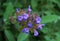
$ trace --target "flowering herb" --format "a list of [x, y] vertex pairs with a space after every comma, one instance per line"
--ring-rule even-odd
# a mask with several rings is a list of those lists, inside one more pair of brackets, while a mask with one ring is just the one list
[[20, 11], [22, 10], [17, 11], [19, 10], [16, 11], [19, 12], [20, 15], [17, 16], [17, 19], [20, 21], [18, 21], [21, 25], [19, 26], [22, 26], [22, 32], [27, 33], [28, 35], [29, 31], [33, 30], [32, 31], [34, 32], [34, 36], [38, 36], [39, 33], [38, 33], [37, 29], [42, 30], [42, 26], [44, 26], [44, 24], [41, 24], [41, 17], [40, 17], [36, 14], [35, 13], [31, 14], [30, 14], [32, 10], [31, 11], [30, 4], [27, 10], [29, 11], [23, 11], [22, 15]]

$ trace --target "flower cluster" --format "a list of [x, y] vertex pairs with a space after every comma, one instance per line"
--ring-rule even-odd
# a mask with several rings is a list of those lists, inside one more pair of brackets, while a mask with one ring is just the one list
[[22, 32], [26, 33], [30, 33], [28, 32], [32, 31], [34, 32], [34, 36], [38, 36], [39, 33], [38, 33], [37, 29], [42, 30], [42, 26], [44, 26], [44, 24], [41, 24], [41, 18], [35, 13], [31, 13], [32, 11], [30, 7], [30, 4], [27, 10], [28, 11], [24, 10], [19, 9], [21, 10], [17, 9], [16, 8], [16, 12], [20, 14], [17, 16], [18, 21], [22, 27]]

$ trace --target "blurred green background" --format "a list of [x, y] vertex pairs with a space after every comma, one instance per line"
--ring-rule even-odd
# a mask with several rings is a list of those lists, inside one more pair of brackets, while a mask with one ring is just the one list
[[[0, 0], [0, 41], [60, 41], [60, 0]], [[42, 31], [39, 31], [39, 36], [35, 37], [35, 35], [34, 37], [32, 33], [31, 33], [28, 35], [24, 34], [20, 32], [19, 31], [19, 27], [20, 27], [16, 21], [14, 21], [14, 24], [10, 23], [9, 18], [11, 16], [15, 15], [16, 11], [16, 7], [17, 8], [25, 9], [28, 8], [28, 4], [29, 6], [30, 4], [33, 11], [38, 13], [42, 18], [42, 22], [40, 22], [46, 24], [45, 27], [43, 27]]]

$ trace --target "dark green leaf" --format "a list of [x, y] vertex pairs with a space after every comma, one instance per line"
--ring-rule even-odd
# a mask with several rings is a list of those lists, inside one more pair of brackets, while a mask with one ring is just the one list
[[15, 39], [11, 31], [9, 30], [4, 30], [4, 32], [6, 36], [9, 41], [15, 41]]

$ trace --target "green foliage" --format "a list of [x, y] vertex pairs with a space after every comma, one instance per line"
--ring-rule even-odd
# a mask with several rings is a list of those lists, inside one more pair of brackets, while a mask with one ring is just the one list
[[21, 32], [18, 36], [17, 39], [17, 41], [25, 41], [23, 40], [27, 41], [26, 40], [24, 40], [28, 38], [28, 34], [24, 33]]
[[31, 0], [32, 9], [35, 10], [36, 10], [37, 4], [37, 0]]
[[57, 20], [58, 18], [58, 16], [56, 15], [46, 15], [48, 16], [43, 16], [42, 18], [42, 22], [40, 23], [49, 23]]
[[14, 36], [10, 30], [4, 30], [4, 32], [8, 40], [9, 41], [15, 41], [15, 40]]
[[56, 34], [56, 41], [60, 41], [60, 33], [58, 32], [54, 34]]
[[[44, 41], [60, 41], [60, 0], [0, 0], [0, 32], [1, 34], [0, 34], [0, 41], [16, 41], [17, 40], [17, 41], [32, 41], [35, 40], [35, 41], [40, 41], [40, 40], [43, 41], [44, 40]], [[16, 17], [16, 13], [15, 10], [18, 6], [19, 8], [27, 8], [28, 5], [31, 5], [31, 7], [33, 11], [38, 12], [38, 15], [42, 16], [42, 20], [41, 23], [46, 24], [46, 26], [45, 27], [43, 27], [43, 29], [41, 30], [41, 32], [39, 32], [40, 33], [39, 36], [35, 37], [34, 36], [29, 36], [28, 34], [22, 33], [20, 30], [22, 29], [20, 28], [21, 26], [19, 25], [19, 23], [15, 21], [13, 21], [13, 23], [10, 23], [9, 17], [14, 15]], [[32, 37], [31, 40], [30, 40], [30, 37]], [[41, 34], [42, 31], [43, 35]], [[8, 23], [8, 24], [5, 24]], [[14, 30], [16, 30], [14, 31]], [[15, 31], [17, 31], [15, 32]], [[44, 37], [42, 38], [42, 37]], [[13, 29], [12, 28], [13, 28]], [[12, 30], [11, 29], [12, 29]], [[3, 32], [3, 33], [2, 33]], [[14, 32], [14, 33], [13, 32]], [[30, 34], [31, 34], [31, 33]], [[40, 37], [41, 37], [41, 38]], [[5, 40], [4, 39], [5, 39]], [[45, 39], [45, 40], [44, 40]]]
[[13, 11], [13, 7], [12, 3], [8, 2], [10, 3], [7, 3], [6, 12], [5, 10], [4, 17], [4, 21], [8, 20], [11, 15], [12, 15]]

